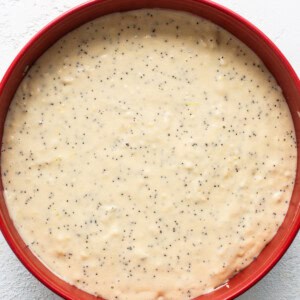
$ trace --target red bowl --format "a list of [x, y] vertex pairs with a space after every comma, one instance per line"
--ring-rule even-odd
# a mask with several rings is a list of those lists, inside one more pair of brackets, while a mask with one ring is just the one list
[[[298, 77], [287, 60], [274, 44], [260, 31], [246, 20], [226, 8], [207, 0], [99, 0], [83, 4], [65, 13], [50, 23], [34, 36], [21, 51], [17, 56], [7, 71], [0, 85], [0, 138], [2, 139], [4, 124], [9, 105], [20, 82], [33, 62], [55, 42], [65, 34], [86, 22], [103, 15], [119, 11], [125, 11], [142, 8], [151, 8], [156, 7], [187, 11], [208, 19], [226, 29], [250, 47], [262, 60], [274, 76], [281, 87], [289, 106], [294, 123], [297, 140], [297, 146], [299, 150], [300, 130], [300, 86]], [[273, 240], [268, 244], [255, 261], [245, 269], [229, 280], [228, 284], [208, 294], [195, 298], [200, 300], [211, 299], [221, 300], [228, 299], [233, 299], [248, 289], [264, 276], [278, 261], [286, 251], [296, 235], [300, 226], [300, 185], [299, 178], [300, 174], [299, 163], [300, 152], [298, 149], [297, 171], [295, 184], [290, 205], [284, 221]], [[30, 272], [49, 288], [66, 299], [80, 299], [84, 300], [96, 298], [63, 281], [46, 268], [33, 254], [25, 244], [16, 230], [8, 213], [3, 194], [3, 185], [0, 179], [0, 228], [9, 245], [20, 260]]]

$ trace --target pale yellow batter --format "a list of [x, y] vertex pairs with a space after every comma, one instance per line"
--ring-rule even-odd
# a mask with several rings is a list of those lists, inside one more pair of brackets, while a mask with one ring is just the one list
[[88, 292], [108, 299], [133, 300], [166, 300], [189, 299], [212, 290], [252, 262], [277, 231], [287, 210], [292, 191], [296, 164], [296, 148], [294, 128], [288, 107], [278, 85], [258, 57], [242, 43], [218, 26], [190, 14], [156, 9], [109, 15], [86, 24], [62, 38], [35, 63], [21, 84], [10, 107], [6, 122], [2, 148], [2, 176], [8, 209], [17, 229], [31, 250], [55, 273], [68, 282]]

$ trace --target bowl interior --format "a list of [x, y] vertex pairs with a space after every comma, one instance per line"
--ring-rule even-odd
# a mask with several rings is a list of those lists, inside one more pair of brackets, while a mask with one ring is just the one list
[[[282, 88], [292, 114], [297, 138], [297, 147], [299, 147], [300, 133], [300, 90], [299, 79], [280, 51], [259, 31], [252, 25], [234, 13], [220, 6], [209, 1], [185, 0], [99, 0], [84, 4], [66, 13], [52, 22], [36, 35], [22, 50], [9, 68], [0, 85], [0, 138], [2, 139], [4, 123], [8, 108], [13, 96], [28, 68], [34, 61], [56, 41], [68, 32], [86, 22], [103, 15], [118, 11], [124, 11], [134, 9], [159, 7], [187, 11], [208, 19], [229, 31], [249, 46], [264, 62]], [[267, 273], [281, 257], [292, 241], [299, 229], [300, 221], [300, 211], [299, 152], [298, 150], [297, 171], [295, 185], [289, 209], [285, 219], [274, 238], [251, 265], [231, 279], [226, 286], [221, 287], [213, 292], [196, 298], [200, 300], [211, 299], [232, 299], [250, 287]], [[0, 180], [0, 227], [4, 235], [14, 252], [26, 267], [40, 280], [47, 286], [66, 299], [96, 299], [96, 298], [68, 284], [50, 272], [31, 252], [22, 240], [15, 228], [10, 218], [4, 201], [2, 180]]]

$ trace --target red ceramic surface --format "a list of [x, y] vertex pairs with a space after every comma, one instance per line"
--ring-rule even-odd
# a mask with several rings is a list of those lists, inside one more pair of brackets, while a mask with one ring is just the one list
[[[103, 15], [118, 11], [125, 11], [134, 9], [159, 7], [187, 11], [208, 19], [218, 24], [232, 33], [255, 51], [273, 74], [282, 88], [290, 108], [294, 122], [296, 132], [298, 149], [300, 137], [300, 88], [299, 79], [286, 59], [273, 43], [261, 32], [249, 22], [233, 12], [210, 1], [190, 0], [98, 0], [83, 4], [69, 11], [53, 21], [32, 38], [17, 56], [7, 71], [0, 85], [0, 138], [2, 138], [4, 123], [8, 107], [15, 92], [26, 71], [39, 56], [56, 41], [68, 32], [86, 22]], [[253, 263], [230, 280], [227, 287], [223, 287], [211, 293], [195, 298], [199, 300], [215, 299], [216, 300], [233, 299], [248, 289], [265, 275], [278, 261], [292, 242], [299, 229], [300, 223], [300, 186], [299, 151], [298, 151], [297, 174], [293, 193], [289, 209], [285, 219], [277, 234]], [[66, 283], [50, 272], [31, 252], [21, 239], [10, 218], [4, 201], [2, 181], [0, 179], [0, 227], [3, 234], [12, 249], [27, 269], [49, 288], [66, 299], [92, 300], [96, 298]]]

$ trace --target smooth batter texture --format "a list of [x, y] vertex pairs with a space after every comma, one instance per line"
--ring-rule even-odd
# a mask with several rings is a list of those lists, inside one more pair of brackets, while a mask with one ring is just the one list
[[29, 71], [18, 89], [7, 117], [2, 145], [2, 175], [7, 205], [17, 229], [31, 250], [55, 273], [68, 282], [88, 292], [108, 299], [133, 300], [166, 300], [189, 299], [212, 290], [225, 282], [238, 271], [250, 264], [274, 235], [285, 217], [292, 191], [296, 165], [296, 146], [294, 128], [288, 107], [278, 85], [258, 57], [247, 47], [223, 29], [203, 19], [184, 13], [154, 9], [110, 15], [88, 23], [64, 37], [42, 56]]

